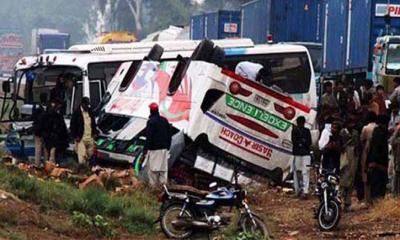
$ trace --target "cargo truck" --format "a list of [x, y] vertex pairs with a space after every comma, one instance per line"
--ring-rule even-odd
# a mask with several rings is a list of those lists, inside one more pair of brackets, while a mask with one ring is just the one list
[[59, 50], [68, 49], [70, 44], [70, 35], [67, 33], [63, 33], [58, 30], [54, 29], [48, 29], [41, 28], [37, 29], [33, 29], [32, 32], [32, 54], [36, 55], [37, 54], [41, 54], [45, 52], [45, 50]]
[[240, 11], [219, 10], [219, 11], [202, 14], [191, 17], [190, 28], [190, 39], [196, 40], [209, 39], [216, 39], [237, 38], [241, 37], [241, 15]]
[[269, 35], [274, 42], [321, 42], [321, 11], [322, 1], [318, 0], [256, 0], [242, 5], [241, 10], [242, 27], [241, 32], [242, 37], [250, 38], [257, 43], [266, 43]]
[[[396, 42], [398, 38], [391, 35], [400, 35], [400, 0], [368, 0], [364, 1], [348, 0], [324, 0], [322, 9], [323, 15], [323, 24], [322, 39], [323, 49], [322, 76], [337, 79], [351, 79], [358, 80], [367, 79], [379, 81], [384, 79], [386, 88], [390, 91], [390, 85], [387, 77], [382, 78], [379, 73], [391, 75], [391, 78], [398, 74], [394, 72], [386, 71], [381, 70], [392, 63], [389, 62], [396, 59], [388, 57], [397, 46], [391, 44]], [[374, 50], [379, 36], [379, 51], [374, 56]], [[375, 61], [376, 67], [373, 67]]]
[[4, 77], [9, 76], [11, 76], [13, 72], [14, 66], [20, 57], [21, 58], [23, 55], [23, 42], [22, 38], [19, 34], [11, 33], [5, 33], [0, 35], [0, 76]]

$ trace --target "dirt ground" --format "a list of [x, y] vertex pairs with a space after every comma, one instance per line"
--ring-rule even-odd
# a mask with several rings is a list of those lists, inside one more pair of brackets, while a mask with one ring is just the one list
[[[336, 230], [332, 232], [320, 232], [313, 214], [319, 200], [312, 196], [307, 200], [301, 200], [279, 188], [270, 188], [253, 192], [250, 199], [253, 210], [265, 217], [266, 222], [273, 239], [291, 240], [344, 239], [400, 239], [400, 199], [387, 198], [369, 209], [362, 209], [357, 200], [353, 198], [353, 211], [349, 213], [343, 213], [342, 218]], [[40, 206], [20, 200], [12, 195], [0, 190], [0, 239], [38, 239], [42, 240], [59, 239], [100, 239], [73, 226], [69, 213], [60, 211], [43, 211]], [[118, 233], [116, 239], [130, 239], [134, 240], [145, 239], [164, 239], [161, 230], [159, 236], [149, 237], [131, 236], [116, 226]]]
[[324, 239], [400, 239], [400, 218], [396, 215], [392, 214], [386, 217], [384, 213], [379, 210], [386, 211], [386, 209], [394, 210], [397, 215], [400, 207], [400, 201], [391, 199], [385, 200], [370, 209], [363, 209], [356, 199], [353, 199], [353, 210], [349, 213], [343, 213], [339, 224], [336, 230], [332, 232], [321, 232], [318, 227], [316, 219], [314, 217], [314, 210], [319, 202], [315, 197], [311, 197], [307, 200], [301, 200], [290, 194], [275, 190], [267, 190], [259, 195], [256, 199], [263, 199], [256, 205], [260, 205], [257, 210], [264, 213], [268, 222], [268, 226], [273, 235], [274, 239], [290, 240], [301, 239], [309, 240]]
[[[317, 203], [317, 199], [311, 198], [307, 200], [300, 200], [289, 194], [275, 190], [270, 189], [260, 193], [255, 203], [259, 206], [254, 207], [257, 212], [263, 213], [267, 220], [268, 227], [274, 239], [290, 240], [303, 239], [400, 239], [400, 219], [390, 218], [392, 217], [371, 220], [371, 214], [378, 211], [375, 208], [370, 210], [360, 209], [360, 205], [356, 202], [353, 212], [344, 214], [337, 229], [333, 232], [328, 233], [324, 233], [319, 230], [313, 215], [314, 208]], [[72, 226], [68, 217], [68, 213], [60, 212], [44, 212], [40, 211], [39, 206], [33, 205], [22, 201], [18, 201], [11, 198], [0, 198], [0, 239], [39, 239], [43, 240], [58, 239], [97, 239], [96, 237], [76, 229]], [[150, 238], [148, 237], [135, 237], [122, 232], [116, 239], [130, 239], [134, 240], [145, 239], [163, 239], [162, 235]]]

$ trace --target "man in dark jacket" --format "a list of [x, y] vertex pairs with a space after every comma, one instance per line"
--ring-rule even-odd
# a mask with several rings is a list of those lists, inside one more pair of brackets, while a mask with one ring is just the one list
[[[33, 123], [33, 124], [32, 128], [34, 137], [35, 145], [35, 164], [38, 168], [40, 166], [44, 144], [42, 136], [43, 130], [43, 125], [44, 121], [43, 117], [45, 114], [47, 98], [47, 94], [43, 93], [41, 94], [40, 95], [40, 104], [35, 108], [34, 108], [32, 117]], [[49, 157], [45, 155], [45, 161]]]
[[43, 129], [42, 135], [44, 143], [46, 148], [47, 156], [49, 156], [49, 161], [56, 162], [56, 154], [60, 154], [66, 150], [68, 146], [68, 131], [62, 114], [60, 113], [62, 105], [61, 101], [57, 99], [53, 99], [50, 104], [46, 112], [43, 116], [42, 123], [41, 125]]
[[[312, 142], [311, 138], [311, 134], [309, 129], [305, 128], [305, 117], [301, 116], [297, 118], [297, 126], [293, 126], [292, 135], [293, 153], [294, 157], [292, 165], [293, 174], [295, 191], [298, 196], [302, 190], [303, 197], [306, 197], [309, 192], [309, 177], [310, 173], [308, 165], [310, 165], [311, 161], [310, 152], [310, 147]], [[301, 190], [299, 177], [298, 172], [302, 172], [303, 186]]]
[[322, 163], [322, 167], [327, 170], [330, 171], [334, 171], [339, 174], [340, 172], [340, 158], [342, 150], [342, 140], [339, 134], [341, 130], [341, 123], [336, 121], [332, 123], [331, 130], [331, 135], [328, 142], [322, 149], [322, 156], [323, 154]]
[[71, 118], [70, 127], [71, 135], [75, 141], [75, 148], [78, 158], [79, 164], [85, 164], [92, 156], [94, 152], [95, 147], [94, 138], [98, 133], [95, 120], [93, 116], [92, 112], [90, 108], [90, 101], [88, 97], [84, 97], [81, 101], [80, 107], [76, 109]]
[[388, 182], [388, 168], [389, 158], [388, 141], [389, 137], [387, 127], [387, 116], [383, 115], [378, 116], [377, 125], [374, 130], [372, 136], [370, 149], [369, 154], [367, 159], [368, 171], [368, 180], [370, 187], [371, 200], [384, 197], [386, 192], [386, 185]]
[[144, 149], [145, 153], [147, 152], [145, 160], [146, 171], [149, 183], [152, 186], [159, 186], [167, 183], [168, 173], [168, 165], [169, 151], [171, 144], [171, 127], [167, 119], [159, 115], [158, 106], [155, 102], [149, 105], [150, 111], [150, 116], [146, 128], [146, 141]]

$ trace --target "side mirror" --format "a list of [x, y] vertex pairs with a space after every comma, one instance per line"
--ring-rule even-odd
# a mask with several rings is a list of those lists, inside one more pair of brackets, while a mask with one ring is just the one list
[[6, 80], [8, 81], [3, 81], [2, 84], [2, 89], [4, 93], [10, 93], [11, 91], [10, 80]]
[[213, 182], [209, 184], [209, 189], [213, 189], [217, 187], [217, 182]]

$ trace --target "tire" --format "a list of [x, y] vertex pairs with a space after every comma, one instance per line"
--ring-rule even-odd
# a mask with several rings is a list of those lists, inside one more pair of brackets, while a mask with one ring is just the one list
[[162, 55], [164, 51], [164, 50], [160, 45], [156, 44], [152, 47], [152, 48], [148, 54], [146, 58], [147, 60], [156, 61], [160, 61]]
[[[175, 239], [185, 239], [190, 238], [193, 233], [193, 229], [182, 229], [184, 230], [177, 229], [172, 225], [172, 221], [176, 219], [178, 216], [182, 208], [182, 204], [174, 204], [167, 206], [163, 212], [161, 213], [160, 220], [160, 225], [163, 232], [168, 238]], [[193, 218], [194, 215], [190, 210], [186, 209], [184, 213], [184, 216], [189, 218]]]
[[196, 48], [193, 53], [191, 57], [191, 60], [204, 61], [208, 61], [212, 58], [214, 51], [214, 44], [212, 41], [208, 40], [203, 40]]
[[269, 239], [269, 235], [268, 230], [266, 226], [261, 218], [255, 215], [253, 215], [253, 218], [256, 224], [256, 226], [255, 227], [249, 215], [245, 214], [243, 214], [240, 219], [239, 224], [239, 226], [243, 232], [248, 232], [261, 235], [262, 237], [263, 235], [263, 239]]
[[323, 201], [320, 205], [317, 212], [317, 216], [318, 224], [321, 230], [324, 231], [330, 231], [335, 228], [338, 224], [340, 220], [341, 216], [340, 211], [341, 213], [340, 204], [333, 200], [328, 201], [328, 210], [331, 214], [331, 216], [326, 216], [325, 211], [325, 204]]

